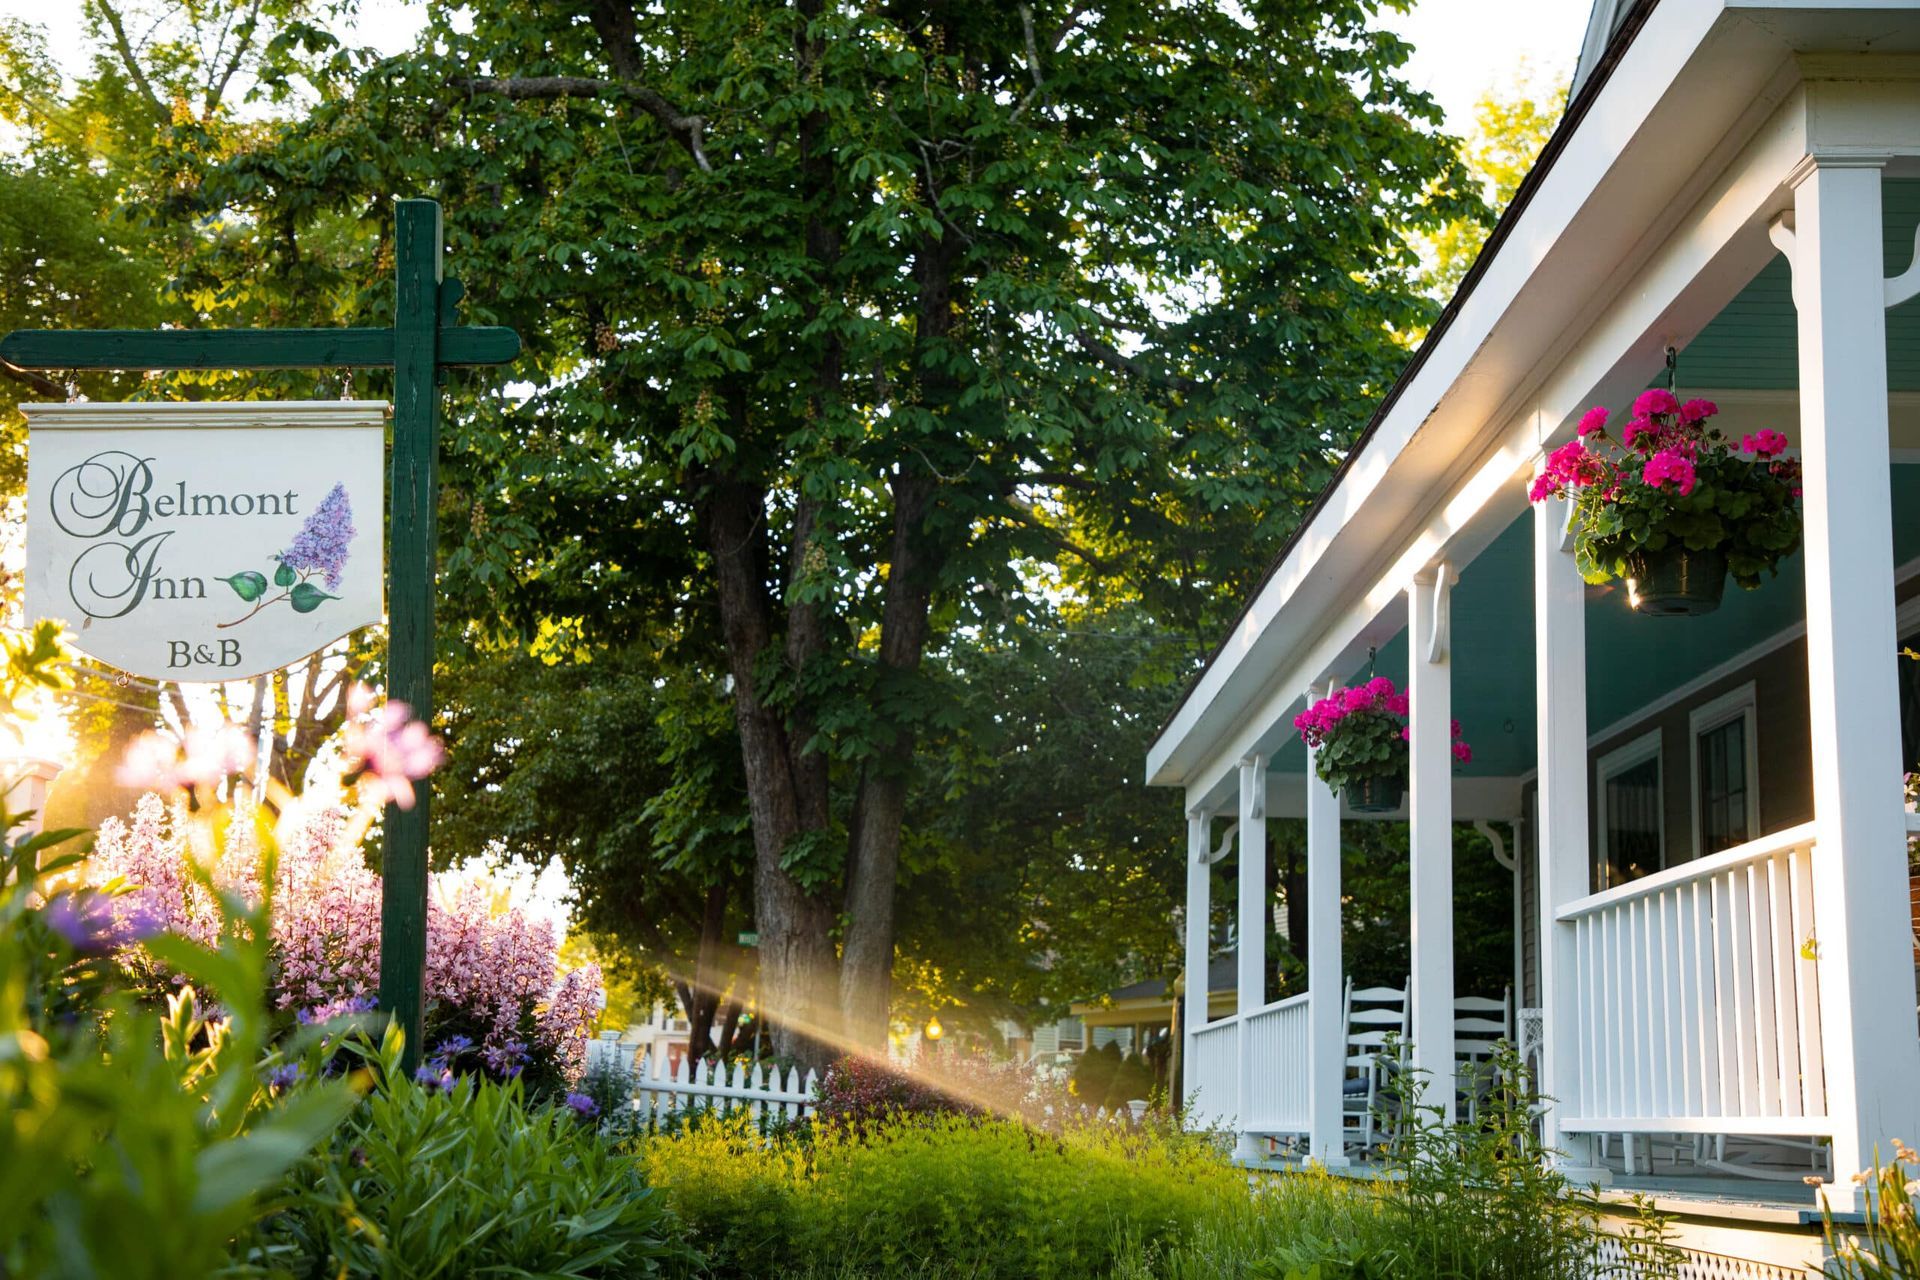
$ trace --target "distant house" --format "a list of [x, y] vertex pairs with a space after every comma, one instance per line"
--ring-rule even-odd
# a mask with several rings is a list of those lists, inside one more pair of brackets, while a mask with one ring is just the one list
[[[1920, 0], [1626, 0], [1597, 5], [1567, 115], [1449, 306], [1148, 753], [1149, 782], [1182, 789], [1189, 822], [1189, 970], [1208, 967], [1207, 901], [1216, 871], [1237, 882], [1241, 980], [1231, 1011], [1193, 994], [1185, 1050], [1204, 1114], [1236, 1131], [1247, 1162], [1310, 1156], [1336, 1168], [1368, 1158], [1351, 1122], [1352, 1026], [1340, 950], [1340, 825], [1359, 816], [1315, 777], [1292, 718], [1329, 689], [1382, 674], [1411, 689], [1409, 802], [1387, 819], [1411, 825], [1411, 980], [1404, 1008], [1411, 1063], [1441, 1080], [1457, 1076], [1452, 847], [1457, 823], [1484, 822], [1514, 850], [1522, 897], [1517, 1030], [1538, 1063], [1545, 1135], [1576, 1179], [1656, 1193], [1696, 1252], [1693, 1274], [1796, 1274], [1819, 1250], [1813, 1177], [1845, 1212], [1877, 1147], [1920, 1132], [1920, 1048], [1903, 771], [1920, 759], [1920, 665], [1898, 657], [1902, 642], [1920, 648], [1920, 146]], [[1589, 587], [1576, 569], [1563, 500], [1528, 504], [1528, 484], [1593, 404], [1622, 409], [1671, 370], [1680, 395], [1716, 401], [1725, 434], [1785, 431], [1804, 470], [1804, 543], [1775, 577], [1697, 617], [1652, 617], [1633, 611], [1619, 582]], [[1282, 1001], [1263, 998], [1265, 820], [1304, 816], [1308, 826], [1307, 992]], [[1475, 749], [1464, 767], [1448, 755], [1452, 718]]]
[[[1116, 1043], [1126, 1053], [1142, 1052], [1173, 1029], [1176, 998], [1165, 979], [1151, 979], [1119, 987], [1099, 998], [1076, 1002], [1070, 1006], [1071, 1013], [1085, 1026], [1091, 1048], [1101, 1048]], [[1235, 1009], [1236, 955], [1230, 950], [1214, 957], [1209, 966], [1209, 1016], [1230, 1015]]]

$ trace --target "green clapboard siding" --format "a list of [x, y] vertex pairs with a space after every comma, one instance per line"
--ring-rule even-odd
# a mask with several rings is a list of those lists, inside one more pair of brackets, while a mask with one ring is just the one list
[[[1679, 381], [1683, 388], [1750, 390], [1796, 388], [1798, 382], [1796, 320], [1790, 294], [1790, 272], [1784, 258], [1776, 257], [1682, 352]], [[1888, 276], [1902, 273], [1913, 259], [1915, 226], [1920, 225], [1920, 180], [1894, 180], [1884, 183], [1885, 261]], [[1915, 299], [1888, 313], [1889, 385], [1895, 391], [1920, 391], [1920, 299]]]

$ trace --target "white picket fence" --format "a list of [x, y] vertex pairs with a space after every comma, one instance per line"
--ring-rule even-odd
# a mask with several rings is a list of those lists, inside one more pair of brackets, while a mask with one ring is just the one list
[[710, 1110], [724, 1114], [739, 1110], [749, 1111], [756, 1126], [772, 1121], [790, 1121], [814, 1113], [818, 1076], [811, 1070], [803, 1078], [797, 1068], [790, 1068], [783, 1074], [767, 1066], [694, 1061], [685, 1057], [674, 1070], [665, 1057], [642, 1056], [635, 1064], [636, 1045], [621, 1041], [618, 1032], [603, 1032], [599, 1039], [587, 1042], [586, 1069], [611, 1060], [631, 1072], [635, 1109], [641, 1122], [648, 1125], [673, 1114], [696, 1110]]

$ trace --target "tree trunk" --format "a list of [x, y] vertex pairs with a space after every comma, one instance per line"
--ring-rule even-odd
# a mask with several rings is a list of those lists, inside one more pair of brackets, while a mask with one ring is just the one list
[[693, 978], [683, 989], [682, 1000], [689, 1019], [689, 1052], [698, 1058], [710, 1054], [711, 1033], [723, 992], [719, 970], [720, 935], [724, 925], [727, 893], [723, 886], [713, 886], [706, 894]]
[[837, 1019], [832, 1016], [832, 906], [807, 890], [786, 867], [786, 857], [807, 830], [801, 814], [815, 807], [798, 793], [789, 738], [778, 712], [763, 702], [756, 683], [756, 665], [772, 643], [766, 610], [764, 558], [761, 553], [765, 496], [760, 489], [728, 476], [711, 477], [700, 511], [712, 557], [746, 780], [755, 851], [754, 896], [759, 945], [761, 1010], [771, 1021], [774, 1053], [823, 1066]]

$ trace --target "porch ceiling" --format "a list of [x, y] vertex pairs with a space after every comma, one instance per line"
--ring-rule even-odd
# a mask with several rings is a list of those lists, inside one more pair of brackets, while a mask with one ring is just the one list
[[[1475, 760], [1458, 771], [1462, 777], [1519, 777], [1535, 767], [1532, 564], [1531, 515], [1516, 520], [1461, 572], [1452, 607], [1453, 705]], [[1780, 575], [1751, 593], [1729, 585], [1725, 602], [1717, 612], [1693, 619], [1647, 619], [1630, 611], [1617, 584], [1588, 588], [1588, 734], [1598, 733], [1804, 620], [1804, 579], [1799, 555], [1784, 563]], [[1920, 464], [1899, 464], [1892, 468], [1896, 564], [1920, 558]], [[1407, 677], [1405, 629], [1379, 651], [1373, 670], [1402, 684]], [[1304, 750], [1293, 736], [1271, 763], [1275, 772], [1300, 773], [1307, 767]], [[1365, 678], [1364, 666], [1349, 677]]]

